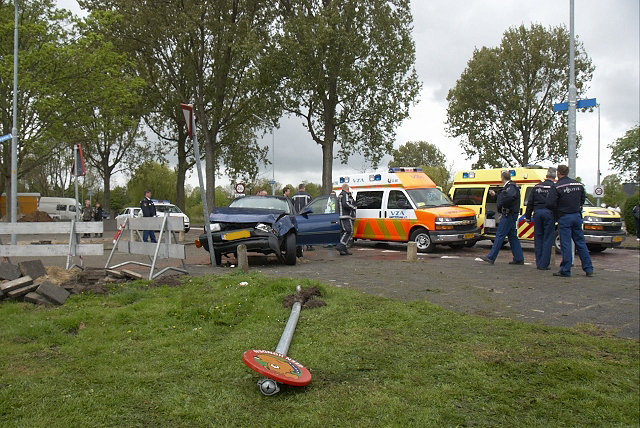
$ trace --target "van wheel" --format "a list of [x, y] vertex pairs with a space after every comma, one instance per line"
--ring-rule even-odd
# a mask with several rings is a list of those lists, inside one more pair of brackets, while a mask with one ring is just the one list
[[427, 230], [422, 228], [420, 228], [413, 231], [410, 236], [410, 241], [416, 242], [418, 252], [424, 253], [428, 253], [434, 250], [435, 245], [431, 239], [429, 234]]
[[561, 254], [562, 249], [561, 246], [560, 237], [558, 231], [556, 231], [554, 235], [554, 245], [556, 252], [556, 254]]
[[598, 244], [587, 244], [587, 248], [589, 252], [601, 252], [607, 249], [603, 246]]

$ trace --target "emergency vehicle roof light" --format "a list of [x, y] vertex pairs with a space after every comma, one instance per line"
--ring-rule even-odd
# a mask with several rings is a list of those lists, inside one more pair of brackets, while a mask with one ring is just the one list
[[463, 178], [475, 178], [475, 172], [471, 171], [469, 172], [463, 172]]
[[509, 171], [511, 177], [514, 177], [516, 175], [516, 171], [512, 169], [512, 170]]
[[369, 175], [369, 181], [381, 181], [381, 175], [379, 174], [373, 174]]
[[391, 167], [388, 172], [390, 173], [405, 172], [423, 172], [422, 168], [418, 167]]
[[340, 183], [349, 183], [349, 177], [340, 177]]

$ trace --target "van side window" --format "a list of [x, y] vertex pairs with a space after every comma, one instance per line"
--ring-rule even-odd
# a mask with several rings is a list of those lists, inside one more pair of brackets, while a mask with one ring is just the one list
[[387, 205], [387, 209], [406, 209], [410, 206], [406, 196], [403, 191], [395, 190], [390, 190]]
[[382, 205], [383, 191], [358, 191], [356, 198], [356, 206], [360, 209], [381, 209]]
[[458, 188], [454, 190], [453, 201], [454, 205], [482, 205], [483, 201], [484, 193], [484, 188]]
[[[71, 205], [69, 207], [69, 211], [72, 212], [76, 212], [76, 207]], [[63, 209], [64, 211], [64, 206]]]
[[57, 205], [56, 206], [56, 211], [66, 211], [66, 205], [59, 204]]

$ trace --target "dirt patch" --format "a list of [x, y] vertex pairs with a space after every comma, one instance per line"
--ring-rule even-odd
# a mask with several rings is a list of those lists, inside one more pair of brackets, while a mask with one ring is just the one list
[[49, 216], [46, 212], [38, 211], [34, 211], [21, 218], [16, 221], [21, 222], [53, 222], [54, 220], [53, 218]]
[[180, 275], [169, 275], [160, 277], [150, 284], [149, 287], [169, 286], [170, 287], [178, 287], [183, 285], [183, 280], [184, 276]]
[[302, 309], [314, 309], [319, 307], [326, 306], [326, 302], [316, 299], [316, 297], [323, 297], [320, 289], [316, 286], [305, 288], [300, 290], [300, 291], [286, 297], [283, 302], [283, 306], [290, 309], [295, 302], [300, 302], [302, 306]]

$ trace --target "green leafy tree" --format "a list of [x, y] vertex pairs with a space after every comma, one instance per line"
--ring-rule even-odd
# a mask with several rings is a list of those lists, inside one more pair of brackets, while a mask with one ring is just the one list
[[[447, 131], [452, 137], [461, 138], [461, 145], [468, 159], [478, 157], [472, 168], [521, 166], [545, 160], [556, 162], [565, 157], [567, 152], [567, 125], [568, 115], [564, 113], [554, 114], [551, 104], [566, 101], [568, 96], [569, 44], [569, 34], [565, 27], [551, 27], [547, 29], [537, 23], [528, 28], [523, 25], [508, 29], [504, 34], [499, 47], [476, 49], [461, 76], [448, 94]], [[581, 43], [577, 42], [575, 46], [575, 66], [577, 95], [585, 94], [594, 69]]]
[[451, 185], [452, 175], [450, 169], [446, 167], [446, 156], [433, 144], [423, 141], [416, 142], [408, 142], [396, 149], [392, 153], [393, 158], [388, 165], [389, 167], [412, 166], [421, 167], [426, 174], [439, 186], [447, 193]]
[[625, 202], [622, 214], [621, 213], [622, 217], [625, 222], [626, 229], [628, 233], [632, 236], [636, 236], [636, 230], [634, 218], [632, 210], [635, 205], [637, 205], [640, 200], [640, 192], [636, 192], [636, 194], [628, 198]]
[[604, 196], [602, 200], [608, 206], [615, 207], [617, 203], [621, 207], [622, 207], [626, 198], [623, 190], [623, 186], [620, 177], [617, 175], [608, 175], [602, 180], [602, 184], [604, 188]]
[[153, 199], [165, 199], [171, 201], [175, 201], [176, 194], [175, 189], [176, 175], [175, 171], [170, 169], [166, 163], [159, 163], [150, 161], [142, 164], [136, 169], [127, 185], [127, 192], [130, 202], [133, 206], [137, 206], [139, 202], [144, 196], [144, 191], [148, 189], [151, 190]]
[[444, 166], [446, 162], [446, 156], [434, 145], [424, 141], [420, 141], [416, 142], [408, 142], [398, 148], [393, 150], [391, 154], [393, 158], [388, 165], [389, 167], [412, 166]]
[[[254, 130], [274, 126], [281, 113], [277, 103], [272, 102], [273, 86], [265, 85], [261, 65], [268, 52], [268, 44], [276, 11], [268, 2], [243, 2], [236, 0], [171, 0], [159, 2], [142, 0], [79, 0], [82, 7], [116, 12], [120, 18], [118, 25], [112, 28], [112, 37], [130, 49], [131, 55], [138, 59], [140, 72], [150, 84], [158, 85], [153, 91], [170, 87], [175, 95], [164, 99], [163, 115], [176, 122], [170, 126], [185, 126], [179, 115], [167, 115], [168, 107], [175, 102], [175, 111], [179, 111], [178, 102], [193, 102], [198, 124], [199, 140], [204, 147], [207, 200], [210, 207], [214, 206], [215, 180], [224, 168], [233, 181], [237, 176], [255, 176], [267, 152], [257, 145]], [[180, 136], [177, 127], [174, 131], [181, 145], [185, 135]]]
[[409, 106], [416, 100], [420, 87], [415, 69], [415, 47], [411, 36], [412, 18], [408, 0], [371, 0], [349, 1], [325, 0], [290, 0], [280, 2], [284, 19], [281, 31], [276, 31], [276, 42], [281, 48], [281, 55], [276, 62], [282, 77], [282, 97], [287, 111], [301, 117], [312, 138], [322, 149], [322, 194], [331, 191], [334, 145], [338, 145], [338, 157], [345, 164], [350, 155], [357, 152], [362, 154], [376, 166], [383, 155], [391, 151], [396, 128], [408, 115]]
[[635, 127], [627, 131], [624, 136], [616, 140], [607, 146], [612, 150], [610, 160], [610, 164], [613, 169], [620, 171], [623, 177], [635, 182], [640, 182], [640, 126], [636, 125]]

